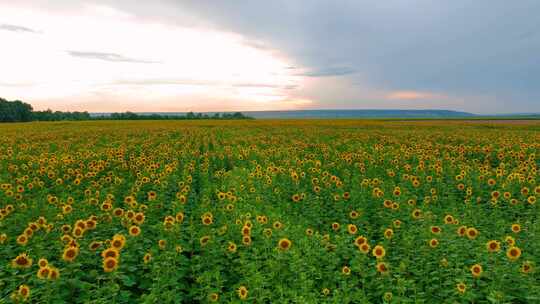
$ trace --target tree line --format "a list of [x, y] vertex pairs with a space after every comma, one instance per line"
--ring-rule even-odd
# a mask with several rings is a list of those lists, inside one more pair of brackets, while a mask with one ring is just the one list
[[187, 119], [191, 120], [204, 119], [253, 119], [240, 112], [232, 113], [215, 113], [210, 115], [205, 113], [196, 113], [190, 112], [184, 115], [143, 114], [139, 114], [131, 112], [103, 114], [96, 116], [90, 115], [87, 111], [81, 112], [67, 112], [47, 110], [43, 111], [34, 111], [30, 104], [17, 100], [9, 101], [0, 97], [0, 122], [17, 122], [40, 121], [64, 121], [101, 120], [183, 120]]

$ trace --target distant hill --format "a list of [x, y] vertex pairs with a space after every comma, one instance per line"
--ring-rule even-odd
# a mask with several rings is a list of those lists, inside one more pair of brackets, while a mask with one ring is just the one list
[[284, 111], [252, 111], [242, 112], [249, 116], [258, 119], [281, 118], [299, 119], [304, 118], [462, 118], [473, 117], [476, 115], [471, 113], [447, 110], [394, 110], [373, 109], [369, 110], [306, 110]]
[[[322, 119], [341, 118], [426, 118], [462, 118], [475, 117], [476, 115], [471, 113], [447, 110], [393, 110], [373, 109], [371, 110], [301, 110], [279, 111], [242, 111], [243, 114], [256, 119], [299, 119], [318, 118]], [[186, 112], [139, 112], [138, 115], [161, 115], [174, 116], [186, 115]], [[111, 113], [91, 113], [91, 117], [109, 116]], [[206, 112], [205, 114], [212, 116], [215, 112]]]
[[[536, 113], [488, 114], [490, 115], [480, 115], [466, 112], [447, 110], [405, 110], [393, 109], [389, 110], [383, 109], [374, 109], [360, 110], [357, 109], [353, 110], [301, 110], [279, 111], [243, 111], [241, 113], [249, 117], [257, 119], [450, 119], [540, 119], [540, 114]], [[185, 115], [189, 112], [138, 112], [137, 115], [145, 116], [156, 115], [163, 115], [171, 117]], [[89, 113], [92, 118], [107, 117], [112, 113], [101, 112], [103, 113]], [[205, 112], [204, 114], [210, 116], [220, 112]], [[234, 112], [223, 112], [231, 114]]]

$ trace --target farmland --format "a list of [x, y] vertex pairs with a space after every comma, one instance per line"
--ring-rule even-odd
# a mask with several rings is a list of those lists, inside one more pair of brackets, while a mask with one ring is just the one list
[[540, 303], [540, 238], [539, 207], [540, 185], [537, 170], [540, 163], [540, 122], [436, 121], [286, 120], [210, 121], [101, 121], [11, 124], [0, 125], [0, 302], [79, 303], [440, 303]]

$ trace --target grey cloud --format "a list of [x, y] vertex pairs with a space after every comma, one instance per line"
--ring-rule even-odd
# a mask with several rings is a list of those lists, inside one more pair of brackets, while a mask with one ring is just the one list
[[[540, 10], [540, 0], [509, 1], [505, 0], [455, 0], [451, 1], [407, 0], [376, 1], [370, 0], [251, 1], [239, 0], [218, 1], [210, 0], [165, 0], [157, 2], [137, 2], [130, 0], [93, 0], [97, 3], [114, 7], [130, 13], [141, 20], [183, 26], [195, 26], [238, 33], [245, 37], [246, 45], [262, 49], [276, 49], [287, 56], [292, 66], [297, 67], [293, 72], [323, 80], [330, 86], [334, 77], [322, 77], [338, 67], [345, 67], [351, 70], [338, 77], [359, 86], [379, 91], [396, 91], [403, 90], [426, 91], [455, 96], [463, 100], [470, 96], [494, 96], [493, 105], [503, 110], [506, 106], [518, 111], [540, 111], [540, 34], [540, 22], [537, 15]], [[37, 2], [55, 9], [61, 9], [65, 6], [75, 7], [75, 0], [48, 1], [44, 0], [21, 0], [30, 6]], [[357, 93], [349, 98], [351, 107], [359, 105], [358, 100], [367, 99], [360, 90], [348, 89]], [[326, 100], [341, 98], [343, 90], [335, 86], [324, 89], [335, 93]], [[479, 112], [474, 100], [456, 106]], [[490, 102], [477, 99], [477, 104], [485, 107]], [[333, 107], [328, 100], [325, 107]], [[488, 107], [485, 111], [494, 111]]]
[[[345, 0], [331, 1], [322, 0], [302, 1], [277, 0], [264, 2], [235, 0], [225, 1], [211, 1], [165, 0], [161, 5], [167, 8], [167, 13], [162, 22], [181, 24], [183, 18], [174, 18], [174, 12], [192, 15], [208, 21], [214, 29], [237, 32], [266, 46], [278, 49], [291, 58], [295, 66], [301, 66], [310, 71], [323, 71], [329, 67], [348, 67], [357, 73], [346, 73], [351, 82], [361, 82], [370, 87], [381, 90], [407, 90], [430, 91], [461, 96], [511, 96], [519, 108], [526, 109], [531, 104], [520, 101], [530, 97], [540, 101], [540, 63], [538, 55], [540, 51], [540, 40], [536, 34], [540, 25], [536, 15], [540, 8], [540, 1], [526, 0], [509, 2], [505, 0], [463, 0], [447, 1], [409, 0], [375, 1], [365, 0], [349, 1]], [[145, 11], [135, 5], [127, 6], [122, 0], [108, 2], [140, 16], [146, 16]], [[311, 76], [322, 76], [326, 73], [311, 72]], [[540, 103], [536, 102], [534, 108], [540, 110]]]
[[318, 77], [339, 76], [347, 75], [352, 74], [356, 72], [354, 69], [347, 67], [331, 67], [327, 68], [321, 68], [302, 73], [296, 74], [299, 76]]
[[39, 31], [34, 30], [30, 28], [16, 25], [6, 24], [0, 24], [0, 30], [4, 30], [13, 32], [26, 33], [39, 33]]
[[119, 54], [113, 53], [95, 52], [77, 51], [67, 51], [68, 54], [74, 57], [89, 59], [93, 59], [114, 62], [140, 63], [160, 63], [156, 61], [145, 60], [131, 58]]

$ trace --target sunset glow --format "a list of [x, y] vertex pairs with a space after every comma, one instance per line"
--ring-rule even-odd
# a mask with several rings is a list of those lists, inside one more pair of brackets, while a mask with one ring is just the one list
[[4, 5], [0, 10], [0, 21], [11, 24], [24, 24], [36, 31], [0, 31], [0, 40], [10, 48], [3, 48], [0, 63], [3, 70], [10, 73], [0, 73], [0, 88], [4, 97], [23, 99], [33, 104], [36, 109], [52, 108], [62, 110], [115, 111], [153, 111], [157, 106], [164, 111], [200, 111], [293, 108], [299, 104], [297, 98], [290, 98], [288, 90], [301, 84], [302, 77], [292, 75], [286, 58], [274, 50], [262, 50], [249, 45], [244, 37], [235, 33], [184, 27], [176, 27], [151, 23], [138, 23], [132, 15], [104, 6], [87, 6], [77, 15], [54, 15], [25, 8], [12, 8]]

